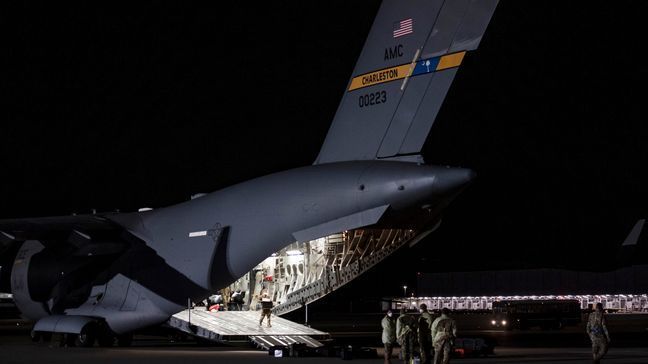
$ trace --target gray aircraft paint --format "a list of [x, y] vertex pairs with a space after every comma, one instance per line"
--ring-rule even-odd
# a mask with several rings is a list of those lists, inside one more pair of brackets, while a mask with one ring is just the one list
[[[164, 322], [169, 316], [169, 312], [178, 312], [185, 308], [161, 297], [138, 283], [133, 281], [122, 275], [117, 275], [107, 284], [106, 296], [99, 300], [91, 295], [90, 299], [78, 308], [65, 310], [67, 315], [78, 316], [102, 317], [113, 331], [118, 334], [126, 333], [134, 328], [146, 327]], [[69, 332], [77, 332], [83, 326], [74, 326], [74, 328], [68, 328]], [[99, 292], [104, 288], [99, 286]]]
[[645, 223], [645, 219], [642, 219], [637, 221], [637, 222], [631, 231], [622, 244], [622, 246], [633, 246], [637, 245], [638, 240], [642, 230]]
[[33, 330], [43, 332], [75, 333], [79, 333], [79, 328], [84, 326], [89, 323], [93, 322], [92, 318], [87, 316], [61, 315], [52, 315], [40, 319], [34, 326]]
[[[11, 279], [19, 307], [26, 315], [39, 319], [48, 308], [64, 306], [66, 316], [103, 319], [116, 334], [162, 322], [180, 310], [185, 297], [197, 300], [207, 297], [210, 291], [226, 286], [272, 253], [298, 239], [311, 239], [333, 232], [375, 225], [408, 225], [401, 217], [414, 213], [421, 221], [437, 224], [442, 211], [473, 177], [472, 170], [423, 165], [421, 156], [397, 154], [415, 154], [419, 152], [461, 60], [434, 72], [420, 68], [428, 57], [475, 49], [495, 8], [496, 0], [468, 0], [454, 1], [414, 0], [408, 1], [384, 0], [351, 79], [362, 74], [400, 65], [402, 78], [345, 92], [336, 115], [315, 165], [280, 172], [241, 183], [174, 206], [134, 213], [10, 220], [0, 221], [0, 241], [4, 245], [20, 246]], [[75, 280], [59, 278], [49, 287], [46, 279], [36, 282], [28, 281], [29, 263], [26, 256], [39, 258], [43, 267], [39, 276], [59, 267], [53, 257], [62, 258], [72, 278], [87, 270], [97, 275], [80, 287], [71, 287]], [[80, 332], [87, 319], [66, 319], [58, 316], [44, 320], [40, 326], [56, 331], [59, 324], [72, 333]], [[358, 94], [385, 91], [386, 101], [358, 110]], [[76, 292], [72, 300], [41, 299], [37, 302], [30, 295], [31, 284], [41, 296]], [[91, 268], [97, 257], [113, 257], [103, 272], [94, 272]], [[423, 71], [406, 78], [402, 70], [410, 66]], [[69, 256], [56, 256], [57, 247], [67, 249]], [[414, 23], [409, 33], [402, 22], [409, 19]], [[87, 264], [76, 267], [82, 256]], [[387, 155], [392, 161], [375, 160]], [[400, 36], [395, 36], [395, 26], [400, 28]]]
[[27, 240], [21, 247], [12, 266], [11, 279], [11, 289], [15, 303], [26, 317], [34, 319], [44, 317], [48, 315], [43, 303], [36, 302], [32, 301], [29, 292], [28, 270], [30, 261], [33, 255], [43, 250], [44, 246], [40, 242], [33, 240]]
[[[136, 215], [114, 215], [111, 219], [128, 227], [129, 231], [146, 241], [168, 264], [182, 272], [200, 286], [209, 289], [217, 289], [242, 275], [267, 256], [294, 241], [294, 234], [340, 218], [387, 205], [397, 211], [419, 204], [444, 203], [455, 195], [452, 190], [463, 186], [473, 177], [469, 170], [417, 165], [412, 163], [366, 161], [336, 163], [299, 168], [254, 179], [181, 204]], [[227, 246], [227, 267], [212, 267], [221, 275], [216, 275], [209, 269], [216, 244], [210, 236], [189, 237], [189, 233], [211, 229], [216, 225], [230, 227], [227, 239], [221, 241]], [[334, 226], [340, 231], [360, 227], [353, 221]], [[129, 226], [129, 220], [138, 222]]]
[[[347, 87], [315, 164], [349, 160], [370, 160], [406, 154], [420, 153], [422, 147], [456, 73], [456, 67], [408, 78], [404, 88], [402, 79], [348, 91]], [[434, 1], [419, 0], [415, 1], [386, 1], [382, 4], [349, 82], [349, 87], [354, 77], [375, 71], [457, 52], [475, 50], [479, 44], [497, 4], [497, 0], [476, 0]], [[392, 32], [394, 21], [413, 18], [413, 33], [395, 39]], [[359, 109], [359, 97], [376, 92], [386, 92], [386, 102]], [[384, 60], [383, 49], [402, 45], [403, 56]], [[365, 136], [362, 143], [357, 143], [357, 135]]]
[[388, 209], [390, 205], [383, 205], [377, 207], [342, 217], [296, 232], [292, 234], [296, 241], [308, 241], [333, 234], [344, 230], [348, 230], [371, 225], [376, 224]]

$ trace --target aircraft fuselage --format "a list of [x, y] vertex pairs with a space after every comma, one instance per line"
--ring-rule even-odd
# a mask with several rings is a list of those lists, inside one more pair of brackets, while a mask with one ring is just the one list
[[[97, 269], [100, 253], [87, 248], [81, 256], [67, 251], [59, 255], [60, 246], [34, 240], [27, 241], [20, 249], [12, 273], [12, 289], [17, 303], [25, 315], [35, 319], [55, 315], [41, 322], [41, 326], [54, 327], [69, 319], [58, 315], [97, 317], [104, 319], [113, 331], [119, 333], [158, 323], [183, 308], [188, 299], [201, 300], [214, 291], [230, 284], [272, 253], [297, 240], [313, 239], [333, 233], [377, 224], [390, 225], [390, 215], [401, 215], [408, 210], [422, 210], [432, 221], [473, 177], [473, 172], [465, 169], [419, 165], [414, 163], [379, 161], [357, 161], [308, 166], [277, 173], [247, 181], [177, 205], [145, 212], [102, 215], [122, 231], [118, 236], [125, 247], [121, 250], [108, 252], [111, 263], [101, 270]], [[78, 251], [91, 244], [93, 232], [76, 231], [89, 239], [87, 243], [75, 243]], [[51, 279], [41, 279], [48, 271]]]

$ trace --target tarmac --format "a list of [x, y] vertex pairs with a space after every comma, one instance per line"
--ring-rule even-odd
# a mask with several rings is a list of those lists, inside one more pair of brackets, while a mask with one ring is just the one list
[[[22, 364], [27, 362], [60, 364], [79, 363], [90, 363], [97, 364], [118, 362], [122, 364], [167, 363], [212, 363], [216, 362], [257, 363], [283, 362], [290, 363], [337, 363], [342, 360], [336, 357], [276, 358], [265, 352], [249, 348], [213, 347], [178, 346], [160, 346], [135, 342], [135, 347], [125, 348], [62, 348], [55, 345], [35, 344], [26, 339], [18, 342], [0, 344], [0, 356], [5, 364]], [[456, 358], [452, 362], [463, 363], [531, 363], [535, 364], [548, 363], [591, 363], [589, 348], [498, 348], [494, 356], [475, 358]], [[603, 362], [608, 363], [648, 363], [648, 348], [611, 348]], [[379, 363], [384, 360], [379, 356], [374, 358], [356, 359], [352, 361], [359, 363]], [[396, 363], [401, 362], [395, 358], [391, 362]], [[383, 354], [379, 349], [378, 354]]]
[[[311, 364], [341, 362], [339, 357], [276, 358], [263, 351], [251, 347], [201, 346], [192, 341], [182, 342], [172, 342], [165, 337], [146, 336], [140, 335], [136, 336], [132, 347], [124, 348], [87, 348], [59, 347], [57, 340], [47, 343], [32, 343], [28, 335], [30, 329], [28, 324], [17, 320], [0, 320], [0, 362], [4, 364], [23, 363], [29, 362], [62, 364], [85, 363], [99, 364], [104, 363], [136, 364], [157, 363], [211, 363], [215, 362], [258, 363], [283, 362], [290, 363], [307, 363]], [[586, 339], [580, 327], [553, 331], [532, 330], [524, 331], [512, 331], [473, 328], [465, 331], [467, 335], [495, 338], [498, 342], [493, 355], [482, 357], [452, 359], [456, 363], [531, 363], [535, 364], [550, 363], [591, 363], [590, 350]], [[648, 315], [641, 316], [619, 316], [610, 320], [613, 328], [612, 345], [602, 363], [648, 363]], [[351, 337], [358, 343], [363, 342], [360, 338], [365, 337], [364, 343], [377, 348], [377, 356], [369, 358], [354, 358], [353, 361], [359, 363], [382, 363], [382, 349], [376, 345], [373, 337], [374, 333], [346, 333], [340, 332], [333, 337], [341, 344]], [[460, 320], [467, 324], [472, 320], [480, 321], [479, 318], [464, 318]], [[394, 357], [393, 363], [403, 362]]]

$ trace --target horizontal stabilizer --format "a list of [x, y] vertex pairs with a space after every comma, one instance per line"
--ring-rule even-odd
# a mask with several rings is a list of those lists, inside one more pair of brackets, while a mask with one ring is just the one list
[[353, 214], [343, 217], [293, 233], [293, 236], [296, 240], [301, 242], [308, 241], [344, 231], [358, 228], [375, 224], [383, 215], [390, 205], [384, 205], [378, 207]]
[[645, 223], [645, 219], [640, 219], [635, 225], [623, 243], [622, 246], [633, 246], [637, 245], [638, 240], [641, 234], [643, 227]]

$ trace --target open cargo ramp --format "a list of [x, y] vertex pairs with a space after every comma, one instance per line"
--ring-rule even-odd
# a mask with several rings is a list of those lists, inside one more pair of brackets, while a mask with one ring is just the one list
[[275, 345], [287, 346], [296, 343], [303, 343], [312, 348], [323, 346], [320, 340], [330, 340], [330, 334], [272, 315], [272, 327], [267, 327], [267, 320], [264, 320], [264, 326], [259, 326], [260, 311], [220, 311], [212, 312], [201, 309], [191, 309], [182, 311], [172, 316], [168, 321], [168, 325], [193, 336], [219, 343], [237, 343], [251, 341], [258, 347], [267, 349]]

